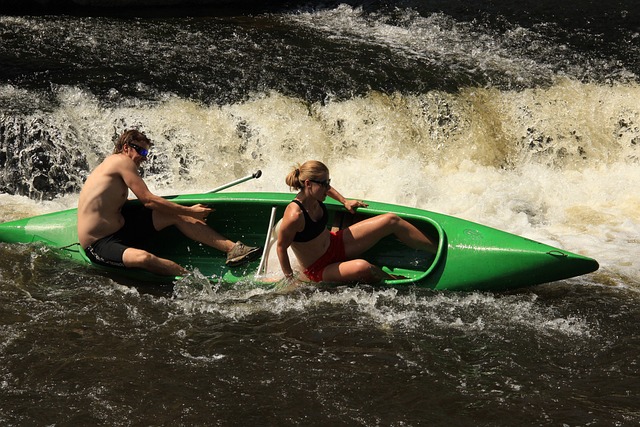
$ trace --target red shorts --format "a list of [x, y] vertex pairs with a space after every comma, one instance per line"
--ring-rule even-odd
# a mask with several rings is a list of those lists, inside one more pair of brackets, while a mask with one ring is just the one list
[[304, 270], [304, 274], [311, 280], [315, 282], [321, 282], [323, 277], [323, 271], [328, 265], [344, 261], [346, 261], [345, 248], [343, 238], [343, 229], [336, 232], [331, 232], [330, 239], [330, 244], [326, 252], [311, 265]]

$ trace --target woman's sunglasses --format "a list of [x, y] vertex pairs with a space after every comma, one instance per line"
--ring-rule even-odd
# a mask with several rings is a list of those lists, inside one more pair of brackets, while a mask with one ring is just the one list
[[311, 182], [313, 182], [323, 186], [326, 188], [330, 188], [330, 185], [331, 179], [328, 179], [324, 181], [320, 181], [311, 179], [308, 180]]
[[140, 156], [147, 157], [148, 153], [149, 153], [149, 149], [146, 149], [135, 144], [128, 142], [127, 145], [134, 149]]

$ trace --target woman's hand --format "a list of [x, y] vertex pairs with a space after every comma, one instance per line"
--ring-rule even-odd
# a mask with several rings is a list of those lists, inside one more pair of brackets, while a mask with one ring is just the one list
[[296, 274], [291, 274], [289, 275], [285, 275], [284, 278], [277, 282], [276, 289], [281, 293], [288, 293], [293, 291], [297, 289], [303, 283]]
[[349, 212], [353, 214], [357, 208], [362, 207], [368, 207], [368, 204], [358, 200], [345, 200], [344, 205], [344, 206]]

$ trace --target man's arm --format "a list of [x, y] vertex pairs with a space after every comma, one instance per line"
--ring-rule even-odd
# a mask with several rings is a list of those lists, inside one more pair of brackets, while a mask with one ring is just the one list
[[122, 178], [127, 186], [136, 196], [144, 206], [150, 209], [170, 214], [190, 216], [202, 221], [212, 212], [212, 209], [200, 204], [189, 206], [185, 206], [174, 203], [152, 193], [148, 188], [146, 184], [139, 174], [137, 167], [134, 162], [127, 158], [121, 158], [119, 167]]

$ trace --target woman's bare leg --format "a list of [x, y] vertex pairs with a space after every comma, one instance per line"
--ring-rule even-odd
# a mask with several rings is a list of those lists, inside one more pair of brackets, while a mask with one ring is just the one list
[[436, 246], [432, 240], [410, 223], [394, 214], [384, 214], [353, 224], [344, 231], [344, 237], [345, 251], [348, 258], [354, 258], [360, 255], [372, 247], [383, 238], [392, 234], [408, 246], [414, 249], [424, 250], [433, 253], [436, 251]]
[[381, 279], [375, 270], [379, 270], [379, 268], [374, 266], [365, 260], [361, 259], [353, 260], [331, 264], [324, 269], [322, 279], [325, 282], [350, 282], [373, 283], [377, 283], [381, 281]]

